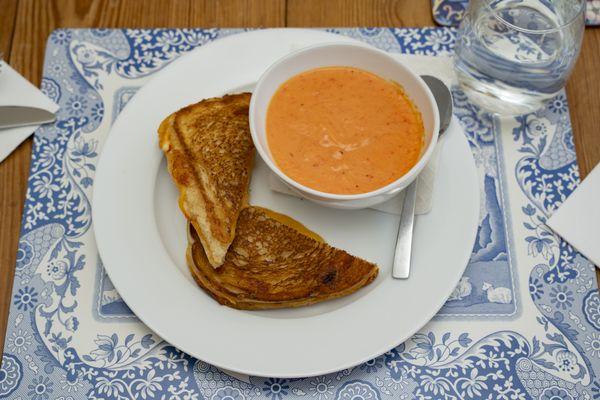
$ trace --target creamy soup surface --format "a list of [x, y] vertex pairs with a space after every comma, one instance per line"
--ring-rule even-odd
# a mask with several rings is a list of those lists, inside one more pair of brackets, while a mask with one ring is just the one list
[[418, 162], [423, 146], [424, 128], [420, 112], [403, 91], [401, 86], [362, 69], [341, 66], [320, 68], [306, 71], [289, 79], [280, 86], [270, 101], [267, 113], [266, 127], [268, 146], [277, 165], [287, 176], [309, 188], [333, 194], [356, 194], [368, 192], [384, 187], [402, 176]]

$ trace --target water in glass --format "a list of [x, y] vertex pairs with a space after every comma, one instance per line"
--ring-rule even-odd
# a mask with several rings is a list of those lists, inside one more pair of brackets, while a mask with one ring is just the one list
[[477, 103], [490, 111], [501, 114], [518, 114], [533, 111], [540, 107], [545, 100], [552, 97], [563, 88], [579, 53], [584, 27], [584, 14], [585, 0], [471, 0], [470, 4], [459, 31], [455, 57], [455, 68], [459, 82], [464, 91]]

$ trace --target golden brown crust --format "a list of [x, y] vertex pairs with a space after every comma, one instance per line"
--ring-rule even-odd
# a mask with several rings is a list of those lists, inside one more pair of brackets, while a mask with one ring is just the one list
[[220, 303], [234, 308], [253, 310], [303, 306], [351, 294], [374, 280], [378, 272], [377, 266], [340, 250], [306, 236], [270, 217], [260, 208], [251, 206], [242, 210], [239, 217], [236, 236], [225, 258], [223, 265], [218, 269], [212, 269], [194, 230], [190, 228], [190, 237], [187, 254], [187, 262], [194, 278], [199, 285]]
[[166, 156], [169, 171], [180, 191], [179, 205], [185, 216], [193, 225], [206, 252], [210, 264], [214, 267], [220, 266], [231, 243], [234, 239], [237, 219], [241, 208], [247, 205], [248, 189], [254, 154], [254, 149], [248, 125], [249, 92], [204, 100], [184, 108], [168, 116], [161, 124], [158, 130], [160, 146]]

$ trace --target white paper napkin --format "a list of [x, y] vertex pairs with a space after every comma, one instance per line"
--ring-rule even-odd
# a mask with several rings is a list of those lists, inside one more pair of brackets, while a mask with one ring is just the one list
[[596, 265], [600, 267], [600, 165], [597, 165], [578, 187], [554, 213], [547, 223], [553, 230]]
[[[440, 79], [450, 88], [455, 81], [455, 77], [453, 71], [451, 58], [447, 57], [439, 57], [415, 55], [393, 54], [397, 59], [410, 68], [422, 75], [431, 75]], [[443, 145], [443, 139], [441, 139], [436, 148], [428, 164], [418, 177], [417, 196], [415, 207], [415, 214], [427, 214], [431, 209], [431, 203], [435, 174], [442, 145]], [[400, 215], [404, 199], [404, 194], [402, 191], [400, 194], [384, 203], [372, 207], [373, 209], [392, 214]], [[297, 197], [300, 196], [294, 192], [275, 175], [271, 175], [269, 182], [270, 187], [274, 191]]]
[[[0, 106], [10, 105], [15, 106], [25, 106], [42, 108], [51, 112], [56, 112], [58, 109], [58, 105], [48, 98], [37, 88], [19, 74], [3, 61], [0, 61]], [[38, 128], [38, 126], [27, 126], [27, 127], [0, 129], [0, 163], [22, 142]]]

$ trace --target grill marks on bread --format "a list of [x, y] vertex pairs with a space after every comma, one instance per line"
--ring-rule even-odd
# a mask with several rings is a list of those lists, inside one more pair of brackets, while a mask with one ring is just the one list
[[187, 219], [192, 223], [205, 250], [207, 259], [214, 268], [222, 264], [229, 246], [234, 239], [237, 220], [241, 209], [247, 204], [248, 188], [254, 153], [248, 122], [249, 92], [204, 100], [173, 113], [162, 122], [159, 128], [159, 143], [166, 156], [169, 170], [180, 191], [179, 205]]
[[242, 209], [238, 222], [236, 236], [225, 257], [223, 265], [218, 270], [212, 269], [194, 229], [190, 229], [187, 256], [188, 265], [196, 282], [220, 303], [232, 307], [242, 309], [265, 309], [303, 306], [351, 294], [374, 280], [378, 272], [377, 266], [305, 235], [270, 216], [267, 210], [252, 206]]
[[159, 144], [166, 156], [168, 169], [180, 192], [179, 206], [190, 223], [186, 259], [193, 276], [198, 284], [220, 303], [235, 308], [252, 310], [303, 306], [351, 294], [373, 281], [379, 272], [377, 266], [326, 244], [319, 236], [291, 218], [259, 207], [248, 206], [248, 189], [254, 154], [248, 122], [249, 93], [204, 100], [169, 115], [159, 126]]

